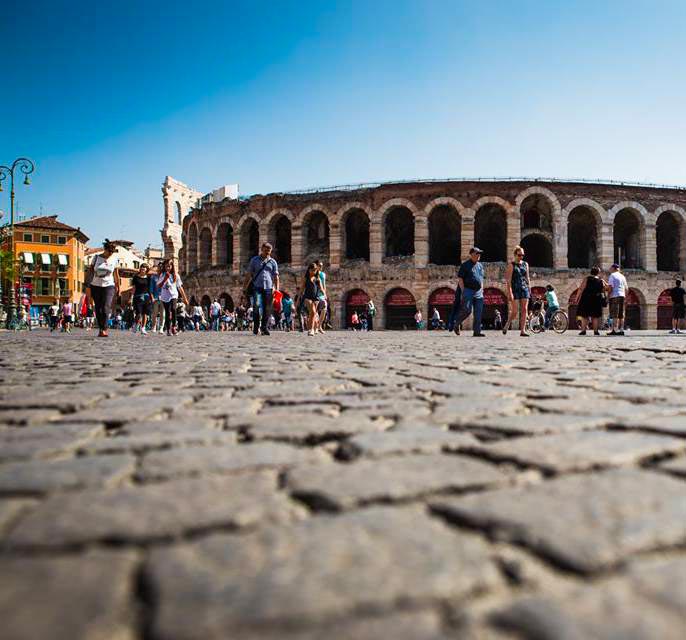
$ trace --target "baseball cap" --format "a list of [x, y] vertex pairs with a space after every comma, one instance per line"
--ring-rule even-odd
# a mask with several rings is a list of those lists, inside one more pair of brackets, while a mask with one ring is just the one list
[[481, 249], [475, 246], [470, 249], [469, 253], [475, 253], [482, 254], [483, 252]]
[[611, 266], [611, 268], [618, 269], [620, 268], [620, 265], [616, 263], [613, 263]]

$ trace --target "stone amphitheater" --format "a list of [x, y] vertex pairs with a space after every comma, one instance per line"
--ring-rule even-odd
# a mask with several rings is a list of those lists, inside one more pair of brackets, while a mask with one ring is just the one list
[[473, 244], [482, 248], [487, 277], [485, 324], [488, 328], [498, 307], [506, 315], [504, 269], [516, 244], [524, 247], [535, 287], [554, 284], [562, 305], [574, 316], [577, 287], [590, 267], [597, 264], [606, 271], [613, 261], [621, 264], [631, 288], [627, 301], [627, 324], [634, 329], [669, 328], [672, 306], [666, 291], [686, 268], [686, 188], [609, 182], [513, 179], [413, 181], [350, 186], [224, 199], [209, 198], [168, 176], [163, 185], [165, 255], [177, 259], [188, 291], [206, 306], [214, 296], [230, 307], [240, 301], [244, 267], [263, 241], [271, 242], [282, 273], [282, 289], [294, 294], [300, 282], [304, 264], [314, 258], [323, 258], [329, 275], [329, 291], [335, 327], [346, 328], [353, 310], [373, 298], [378, 309], [377, 329], [412, 328], [416, 308], [428, 315], [437, 306], [444, 318], [452, 301], [456, 268]]

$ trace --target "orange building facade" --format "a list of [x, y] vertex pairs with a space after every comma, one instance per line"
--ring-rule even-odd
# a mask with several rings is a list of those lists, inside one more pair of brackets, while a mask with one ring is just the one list
[[[18, 302], [25, 306], [30, 304], [32, 316], [37, 316], [53, 303], [58, 297], [61, 303], [68, 301], [78, 303], [84, 290], [84, 271], [86, 244], [88, 237], [78, 228], [74, 228], [59, 221], [56, 215], [36, 217], [14, 224], [15, 289], [20, 291]], [[8, 235], [3, 241], [2, 247], [6, 252], [10, 247]], [[3, 282], [3, 295], [7, 296], [10, 282]]]

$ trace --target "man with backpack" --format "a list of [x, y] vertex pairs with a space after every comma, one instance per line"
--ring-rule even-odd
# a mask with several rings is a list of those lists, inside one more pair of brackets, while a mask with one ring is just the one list
[[245, 283], [246, 295], [252, 299], [253, 313], [253, 332], [256, 336], [261, 331], [262, 335], [270, 335], [268, 324], [272, 312], [273, 292], [279, 289], [279, 277], [278, 264], [271, 256], [273, 246], [266, 241], [261, 247], [260, 254], [253, 257], [250, 261], [248, 267], [248, 272]]

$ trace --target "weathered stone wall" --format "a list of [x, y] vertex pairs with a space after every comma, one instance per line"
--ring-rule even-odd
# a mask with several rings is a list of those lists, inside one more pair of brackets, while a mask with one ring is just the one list
[[202, 194], [196, 191], [187, 185], [167, 175], [162, 186], [164, 222], [161, 234], [164, 247], [164, 258], [178, 261], [180, 252], [182, 248], [182, 226], [183, 220], [190, 212]]
[[[385, 322], [384, 298], [391, 289], [401, 287], [411, 292], [419, 308], [427, 315], [429, 294], [442, 286], [455, 286], [455, 266], [429, 264], [429, 216], [436, 207], [449, 206], [460, 219], [461, 259], [466, 259], [469, 248], [474, 244], [475, 220], [480, 209], [486, 205], [497, 206], [504, 212], [507, 256], [520, 243], [522, 236], [520, 207], [527, 198], [535, 195], [547, 201], [551, 214], [553, 231], [541, 234], [552, 240], [553, 264], [548, 268], [532, 268], [532, 285], [541, 286], [550, 283], [556, 287], [562, 305], [566, 306], [588, 269], [568, 269], [568, 230], [569, 215], [578, 207], [583, 207], [595, 221], [598, 263], [606, 270], [614, 259], [614, 220], [618, 213], [629, 210], [636, 219], [639, 227], [638, 249], [643, 269], [625, 272], [641, 302], [642, 328], [655, 328], [657, 321], [657, 299], [661, 291], [672, 286], [677, 272], [657, 272], [656, 219], [665, 211], [672, 212], [678, 225], [680, 270], [686, 270], [686, 190], [675, 189], [578, 183], [545, 183], [533, 182], [447, 182], [390, 184], [354, 191], [327, 191], [304, 194], [282, 194], [258, 195], [246, 200], [208, 203], [183, 218], [183, 247], [180, 254], [180, 264], [189, 292], [197, 297], [229, 294], [236, 303], [240, 300], [243, 279], [241, 273], [249, 257], [243, 237], [249, 221], [255, 220], [259, 228], [259, 241], [274, 241], [274, 224], [283, 215], [291, 225], [291, 263], [282, 268], [282, 287], [293, 293], [302, 276], [303, 260], [308, 253], [307, 240], [308, 225], [318, 211], [327, 216], [329, 237], [327, 268], [336, 326], [343, 326], [346, 296], [351, 289], [362, 288], [376, 303], [378, 310], [375, 326], [383, 329]], [[385, 258], [385, 218], [400, 208], [409, 209], [414, 219], [414, 256]], [[369, 219], [369, 260], [346, 260], [345, 220], [348, 214], [355, 210], [364, 212]], [[231, 254], [217, 248], [222, 239], [216, 233], [222, 223], [232, 228], [232, 259], [230, 264], [218, 265], [218, 256]], [[504, 290], [504, 263], [490, 263], [484, 254], [487, 270], [487, 285]], [[205, 228], [212, 235], [211, 249], [199, 242]], [[188, 237], [196, 239], [193, 247], [188, 247]], [[199, 270], [198, 264], [212, 265]]]

